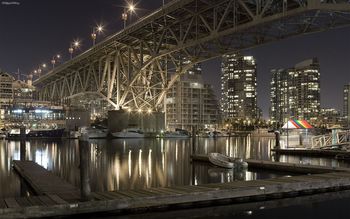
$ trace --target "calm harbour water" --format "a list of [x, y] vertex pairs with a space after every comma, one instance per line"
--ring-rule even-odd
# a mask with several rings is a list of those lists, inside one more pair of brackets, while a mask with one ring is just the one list
[[[116, 140], [90, 140], [90, 169], [91, 187], [93, 191], [105, 191], [178, 185], [197, 185], [206, 183], [227, 182], [235, 180], [250, 180], [277, 177], [291, 175], [289, 173], [252, 170], [239, 174], [204, 163], [190, 162], [190, 155], [193, 149], [191, 139], [140, 139]], [[335, 209], [340, 208], [339, 212], [346, 209], [341, 206], [350, 199], [350, 192], [342, 193], [332, 193], [333, 200], [329, 200], [330, 195], [324, 194], [310, 200], [298, 202], [298, 198], [290, 199], [289, 203], [297, 203], [296, 206], [281, 205], [282, 202], [277, 200], [255, 204], [230, 205], [172, 212], [122, 216], [126, 218], [155, 218], [159, 217], [174, 218], [182, 218], [197, 215], [196, 218], [233, 218], [281, 218], [276, 216], [283, 209], [291, 215], [299, 217], [312, 214], [313, 210], [322, 211], [323, 201]], [[26, 160], [32, 160], [77, 186], [80, 182], [79, 153], [78, 140], [49, 141], [45, 140], [33, 140], [26, 143]], [[270, 152], [275, 143], [273, 138], [259, 137], [234, 137], [213, 139], [205, 138], [199, 138], [194, 149], [196, 153], [205, 154], [212, 152], [219, 152], [234, 157], [268, 160], [276, 159]], [[20, 141], [10, 141], [0, 140], [0, 198], [21, 196], [21, 181], [11, 167], [12, 160], [20, 160]], [[293, 156], [280, 156], [280, 162], [286, 162], [330, 166], [350, 167], [349, 163], [325, 158], [313, 158]], [[299, 216], [297, 212], [306, 212]], [[317, 200], [317, 204], [309, 204]]]
[[[92, 191], [102, 191], [123, 190], [139, 188], [159, 187], [178, 185], [195, 185], [207, 183], [228, 182], [235, 180], [249, 180], [269, 178], [288, 175], [288, 173], [269, 172], [256, 170], [238, 174], [228, 170], [220, 168], [204, 163], [190, 163], [190, 155], [192, 150], [192, 143], [190, 139], [117, 139], [113, 140], [90, 140], [90, 175]], [[33, 140], [26, 143], [26, 160], [31, 160], [60, 176], [76, 186], [80, 183], [79, 153], [78, 140], [49, 141], [43, 140]], [[273, 138], [239, 137], [214, 139], [204, 138], [199, 138], [195, 148], [196, 153], [205, 154], [212, 152], [219, 152], [234, 157], [251, 158], [255, 159], [270, 160], [274, 159], [270, 152], [271, 147], [275, 144]], [[19, 178], [11, 167], [11, 160], [20, 160], [20, 142], [0, 140], [0, 198], [21, 196], [21, 187]], [[280, 156], [280, 162], [288, 162], [332, 166], [348, 166], [348, 163], [340, 163], [336, 160], [320, 158], [310, 158], [287, 156]]]

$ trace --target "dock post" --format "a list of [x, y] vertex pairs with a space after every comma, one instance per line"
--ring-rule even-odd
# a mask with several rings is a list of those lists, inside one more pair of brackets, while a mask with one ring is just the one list
[[25, 161], [26, 157], [26, 146], [25, 148], [26, 142], [25, 143], [26, 133], [26, 128], [23, 126], [21, 126], [20, 129], [20, 159], [21, 161]]
[[280, 132], [276, 130], [274, 131], [275, 135], [275, 138], [276, 142], [275, 149], [280, 149]]
[[196, 154], [195, 153], [196, 141], [197, 140], [196, 137], [197, 137], [196, 134], [196, 127], [194, 126], [192, 126], [192, 155]]
[[79, 142], [80, 162], [80, 168], [81, 192], [81, 200], [84, 201], [89, 201], [91, 198], [90, 177], [89, 179], [89, 167], [90, 151], [87, 133], [82, 133], [82, 134], [79, 138]]
[[299, 145], [301, 145], [302, 147], [303, 143], [303, 138], [302, 133], [299, 133]]
[[[20, 161], [25, 161], [26, 159], [26, 128], [25, 126], [21, 126], [20, 129]], [[28, 190], [27, 186], [26, 185], [25, 181], [22, 176], [21, 178], [20, 176], [20, 192], [21, 196], [25, 196]]]

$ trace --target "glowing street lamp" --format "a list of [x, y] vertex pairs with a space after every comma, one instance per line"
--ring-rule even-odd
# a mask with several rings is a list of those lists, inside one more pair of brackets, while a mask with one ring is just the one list
[[78, 40], [74, 40], [71, 44], [68, 50], [70, 54], [70, 59], [74, 58], [73, 57], [73, 54], [74, 50], [78, 49], [81, 45], [81, 42]]
[[62, 57], [58, 54], [54, 56], [53, 57], [51, 61], [52, 67], [52, 69], [54, 69], [56, 62]]
[[136, 9], [136, 4], [135, 6], [132, 2], [127, 4], [129, 5], [126, 7], [124, 7], [122, 15], [122, 19], [124, 23], [124, 29], [126, 28], [126, 24], [128, 17], [128, 11], [130, 14], [130, 20], [131, 18], [132, 13], [134, 13]]
[[74, 48], [76, 49], [80, 47], [81, 43], [79, 40], [75, 40], [73, 43]]
[[40, 65], [37, 67], [39, 68], [33, 71], [36, 76], [37, 74], [39, 78], [40, 77], [43, 70], [44, 69], [48, 66], [44, 63]]
[[99, 34], [103, 33], [104, 29], [103, 25], [99, 25], [95, 27], [94, 27], [92, 32], [91, 37], [93, 41], [93, 45], [95, 45], [96, 39], [98, 34]]

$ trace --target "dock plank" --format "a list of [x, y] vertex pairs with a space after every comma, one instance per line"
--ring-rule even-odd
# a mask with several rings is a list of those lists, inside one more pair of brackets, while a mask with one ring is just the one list
[[[268, 179], [247, 181], [236, 181], [225, 183], [219, 183], [196, 185], [173, 186], [142, 189], [134, 189], [122, 191], [94, 192], [90, 194], [94, 200], [81, 202], [76, 187], [72, 190], [71, 184], [67, 184], [53, 188], [57, 183], [53, 174], [46, 170], [38, 167], [29, 162], [21, 163], [16, 167], [20, 170], [24, 172], [25, 179], [41, 190], [48, 193], [41, 196], [33, 196], [22, 198], [0, 200], [0, 208], [4, 209], [0, 213], [0, 218], [5, 217], [10, 217], [13, 212], [12, 218], [20, 217], [24, 218], [37, 217], [48, 217], [88, 213], [106, 211], [104, 212], [113, 211], [120, 212], [125, 210], [162, 208], [174, 207], [179, 208], [183, 207], [196, 206], [196, 203], [211, 203], [221, 200], [229, 200], [242, 202], [280, 198], [286, 196], [293, 196], [306, 194], [319, 193], [335, 189], [346, 189], [350, 187], [350, 169], [294, 164], [259, 161], [252, 161], [253, 166], [263, 163], [264, 168], [276, 168], [280, 167], [286, 169], [295, 170], [309, 174], [286, 177], [280, 177]], [[39, 180], [35, 177], [42, 177], [47, 180]], [[33, 172], [28, 173], [26, 172], [33, 169]], [[20, 211], [14, 211], [20, 207]], [[11, 208], [9, 212], [6, 208]], [[205, 159], [205, 156], [200, 158]]]
[[17, 202], [15, 198], [5, 198], [4, 200], [8, 208], [19, 208], [20, 206], [18, 202]]
[[2, 199], [0, 199], [0, 209], [8, 208], [7, 207], [7, 206], [4, 200]]
[[[17, 160], [12, 162], [15, 170], [19, 173], [19, 175], [25, 179], [27, 183], [31, 186], [36, 194], [41, 196], [53, 194], [54, 195], [58, 195], [64, 200], [70, 202], [78, 201], [80, 197], [79, 189], [74, 186], [41, 166], [32, 161], [17, 161]], [[50, 204], [50, 198], [48, 201]]]
[[28, 197], [23, 197], [21, 198], [16, 198], [17, 203], [22, 207], [26, 207], [33, 206], [33, 204], [26, 198]]
[[56, 195], [48, 194], [48, 197], [52, 200], [57, 204], [67, 204], [69, 203], [63, 200], [63, 199]]

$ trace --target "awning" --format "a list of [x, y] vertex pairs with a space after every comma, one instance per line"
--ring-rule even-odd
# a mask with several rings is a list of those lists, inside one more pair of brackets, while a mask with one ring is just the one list
[[314, 128], [305, 120], [301, 120], [291, 119], [281, 128], [284, 129], [309, 129]]

